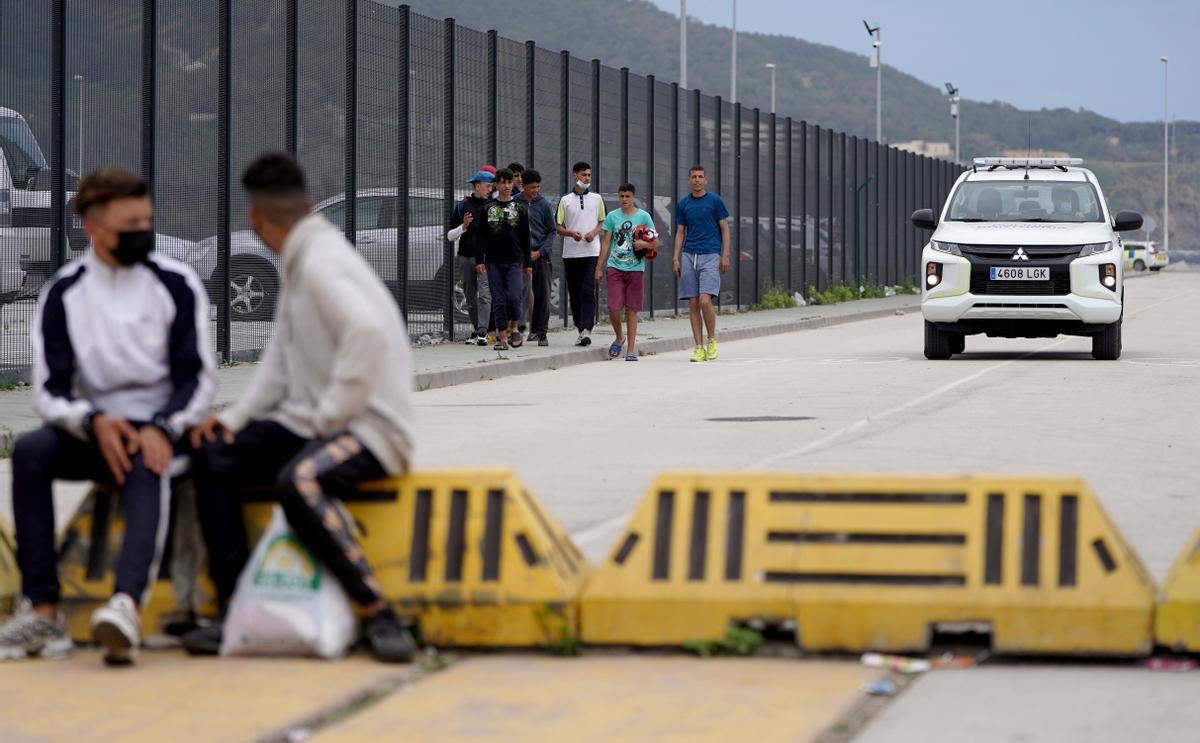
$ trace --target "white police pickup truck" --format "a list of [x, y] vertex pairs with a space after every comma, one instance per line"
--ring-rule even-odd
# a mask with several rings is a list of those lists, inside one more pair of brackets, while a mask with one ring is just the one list
[[1111, 216], [1096, 177], [1075, 158], [976, 158], [971, 169], [960, 176], [940, 214], [921, 208], [912, 214], [913, 226], [934, 231], [922, 253], [924, 350], [927, 359], [946, 359], [965, 350], [965, 336], [1046, 338], [1065, 334], [1091, 337], [1093, 358], [1114, 360], [1120, 357], [1123, 308], [1123, 271], [1119, 232], [1140, 229], [1143, 219], [1139, 213], [1123, 211]]

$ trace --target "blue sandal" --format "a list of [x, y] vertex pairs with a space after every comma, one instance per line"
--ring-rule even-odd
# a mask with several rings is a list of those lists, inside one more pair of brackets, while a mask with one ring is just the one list
[[621, 350], [625, 342], [614, 341], [609, 347], [608, 352], [609, 359], [617, 359], [621, 354]]

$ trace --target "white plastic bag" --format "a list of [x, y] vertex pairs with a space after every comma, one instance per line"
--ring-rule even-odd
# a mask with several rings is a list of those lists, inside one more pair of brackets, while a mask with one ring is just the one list
[[221, 656], [316, 656], [324, 658], [337, 658], [343, 655], [356, 637], [356, 620], [345, 590], [292, 532], [280, 507], [275, 505], [269, 525], [256, 545], [250, 560], [240, 576], [225, 622], [221, 650]]

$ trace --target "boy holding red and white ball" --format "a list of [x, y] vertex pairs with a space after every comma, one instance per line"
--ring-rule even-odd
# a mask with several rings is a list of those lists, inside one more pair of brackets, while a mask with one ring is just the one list
[[651, 215], [634, 204], [635, 187], [627, 183], [620, 186], [618, 190], [620, 209], [608, 214], [602, 226], [601, 249], [595, 273], [597, 283], [604, 274], [610, 320], [617, 338], [609, 347], [608, 353], [610, 360], [619, 357], [626, 340], [622, 325], [622, 310], [626, 317], [627, 335], [626, 361], [637, 361], [636, 342], [637, 314], [643, 307], [643, 275], [646, 259], [653, 260], [660, 244]]

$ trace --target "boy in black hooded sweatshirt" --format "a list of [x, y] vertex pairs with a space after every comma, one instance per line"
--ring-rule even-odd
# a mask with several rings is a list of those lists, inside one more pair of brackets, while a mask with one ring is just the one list
[[510, 345], [516, 349], [524, 343], [517, 329], [524, 292], [523, 276], [532, 274], [530, 239], [527, 204], [513, 198], [513, 173], [507, 169], [501, 169], [496, 174], [495, 183], [497, 188], [494, 200], [488, 203], [484, 210], [485, 221], [476, 257], [477, 266], [485, 264], [492, 295], [492, 310], [498, 334], [495, 350], [507, 350]]

